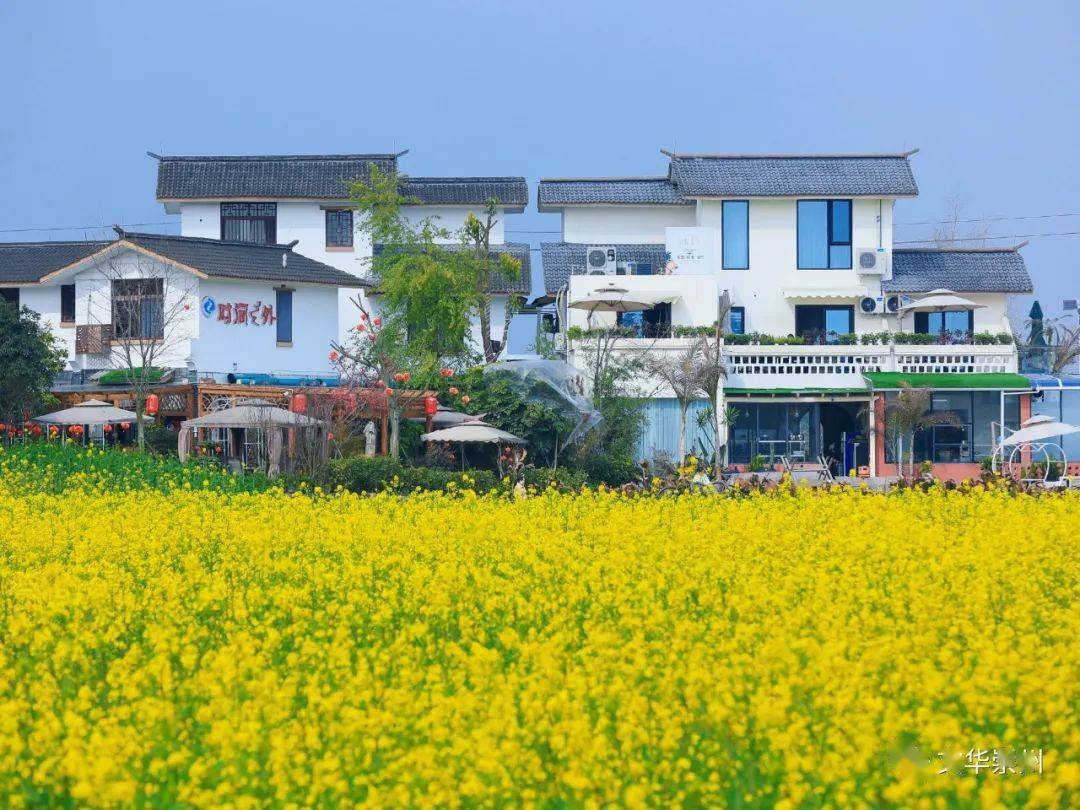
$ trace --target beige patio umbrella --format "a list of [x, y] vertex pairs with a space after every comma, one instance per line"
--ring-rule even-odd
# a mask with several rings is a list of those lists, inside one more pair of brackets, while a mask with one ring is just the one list
[[280, 471], [283, 448], [282, 429], [291, 428], [325, 428], [329, 426], [325, 422], [269, 404], [249, 403], [212, 412], [196, 418], [183, 421], [178, 437], [178, 455], [181, 462], [185, 461], [192, 445], [192, 435], [196, 429], [266, 429], [268, 473], [272, 478]]
[[904, 312], [941, 312], [959, 309], [985, 308], [985, 305], [974, 302], [958, 295], [952, 290], [941, 288], [931, 291], [923, 296], [899, 308]]
[[427, 442], [453, 442], [461, 445], [461, 467], [465, 469], [464, 443], [475, 443], [525, 445], [527, 441], [513, 434], [494, 427], [481, 421], [474, 421], [427, 433], [421, 435], [421, 440]]
[[109, 403], [95, 399], [91, 399], [75, 405], [69, 408], [36, 417], [31, 420], [41, 424], [61, 426], [115, 424], [135, 421], [137, 417], [134, 412], [119, 408]]
[[641, 311], [653, 307], [652, 303], [636, 299], [625, 289], [611, 284], [592, 291], [568, 303], [569, 307], [586, 311], [590, 314], [597, 312], [611, 312], [615, 313]]

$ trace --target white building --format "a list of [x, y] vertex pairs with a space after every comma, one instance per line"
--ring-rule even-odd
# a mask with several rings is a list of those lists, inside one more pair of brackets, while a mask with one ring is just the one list
[[[180, 215], [182, 236], [261, 242], [296, 242], [295, 251], [354, 276], [358, 283], [340, 290], [338, 317], [340, 339], [358, 320], [352, 300], [370, 275], [373, 246], [356, 228], [349, 198], [350, 184], [368, 177], [373, 165], [384, 173], [398, 172], [401, 154], [254, 156], [158, 156], [157, 198], [169, 213]], [[508, 251], [522, 262], [521, 278], [493, 290], [492, 337], [500, 340], [504, 308], [509, 296], [525, 298], [531, 285], [528, 245], [504, 241], [505, 216], [523, 211], [528, 202], [528, 189], [523, 177], [404, 177], [402, 193], [417, 202], [406, 209], [409, 219], [435, 218], [438, 225], [448, 231], [450, 243], [470, 212], [483, 219], [486, 202], [493, 197], [499, 201], [497, 221], [492, 232], [492, 242], [498, 251]], [[474, 341], [479, 344], [479, 325], [474, 325]]]
[[[623, 348], [674, 353], [688, 346], [690, 333], [713, 326], [724, 293], [732, 306], [725, 327], [726, 398], [741, 411], [727, 449], [729, 460], [747, 464], [753, 457], [811, 459], [826, 453], [841, 467], [864, 466], [886, 469], [883, 443], [862, 414], [885, 408], [876, 393], [904, 378], [913, 385], [928, 386], [927, 373], [966, 375], [952, 380], [965, 395], [942, 396], [940, 407], [962, 412], [965, 428], [930, 432], [926, 453], [935, 463], [974, 463], [989, 452], [989, 425], [973, 414], [1001, 401], [1001, 387], [1022, 383], [1018, 371], [1007, 315], [1010, 295], [1031, 292], [1031, 280], [1017, 250], [907, 249], [893, 246], [893, 222], [896, 203], [918, 194], [908, 153], [885, 155], [717, 155], [666, 153], [669, 163], [666, 176], [541, 180], [538, 195], [539, 210], [562, 214], [562, 241], [542, 246], [545, 291], [536, 304], [554, 304], [560, 342], [574, 362], [574, 329], [613, 325], [615, 315], [590, 315], [569, 305], [598, 288], [615, 284], [635, 300], [652, 304], [648, 310], [617, 316], [629, 333]], [[641, 380], [641, 393], [652, 396], [641, 454], [672, 452], [676, 409], [670, 392], [650, 380]], [[973, 303], [942, 314], [904, 311], [920, 294], [946, 287]]]
[[297, 253], [292, 245], [238, 243], [198, 238], [120, 232], [112, 241], [20, 243], [0, 243], [0, 289], [7, 301], [24, 305], [40, 314], [66, 346], [73, 370], [105, 369], [114, 365], [110, 355], [117, 335], [160, 344], [153, 364], [166, 368], [187, 368], [205, 379], [259, 381], [266, 379], [331, 379], [334, 374], [328, 355], [337, 330], [338, 289], [358, 283], [352, 275]]

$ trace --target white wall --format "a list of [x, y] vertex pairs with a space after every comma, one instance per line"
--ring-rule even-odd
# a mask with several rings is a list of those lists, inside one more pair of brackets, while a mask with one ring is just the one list
[[[237, 371], [261, 373], [297, 372], [311, 374], [330, 374], [333, 370], [328, 356], [331, 349], [331, 342], [337, 335], [338, 288], [324, 285], [306, 285], [289, 283], [293, 291], [292, 346], [278, 346], [276, 324], [258, 325], [227, 324], [218, 320], [216, 315], [207, 318], [199, 309], [200, 330], [198, 339], [192, 343], [192, 355], [199, 371], [225, 373]], [[207, 280], [200, 284], [200, 296], [212, 296], [217, 304], [243, 302], [252, 305], [258, 302], [274, 305], [276, 300], [274, 285], [268, 283]]]
[[620, 243], [640, 244], [665, 242], [665, 228], [669, 226], [689, 226], [695, 224], [694, 208], [690, 206], [646, 206], [609, 206], [567, 207], [563, 209], [562, 240], [567, 242], [593, 244]]
[[75, 354], [75, 328], [71, 326], [61, 326], [61, 290], [59, 285], [47, 286], [25, 286], [20, 289], [20, 304], [26, 306], [41, 315], [41, 322], [43, 326], [47, 326], [59, 340], [66, 350], [69, 359], [74, 358]]

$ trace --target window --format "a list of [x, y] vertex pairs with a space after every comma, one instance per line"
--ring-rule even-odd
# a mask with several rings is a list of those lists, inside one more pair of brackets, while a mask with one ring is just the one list
[[353, 211], [348, 209], [326, 210], [326, 246], [338, 248], [353, 248]]
[[749, 269], [749, 240], [748, 201], [723, 201], [722, 206], [722, 263], [723, 269]]
[[69, 285], [62, 285], [60, 289], [61, 305], [61, 323], [66, 324], [72, 324], [76, 321], [75, 308], [75, 284]]
[[112, 296], [112, 312], [113, 332], [116, 339], [159, 340], [164, 338], [164, 320], [163, 283], [162, 279], [124, 279], [113, 281], [111, 286]]
[[850, 334], [854, 332], [854, 306], [795, 305], [796, 334], [810, 341], [820, 343], [836, 343], [840, 335]]
[[737, 411], [729, 442], [728, 461], [734, 464], [748, 464], [754, 456], [762, 455], [767, 463], [772, 463], [782, 455], [796, 461], [805, 461], [814, 458], [820, 452], [819, 431], [813, 427], [820, 424], [819, 406], [814, 404], [762, 403], [740, 403], [734, 406]]
[[[1001, 395], [999, 391], [936, 391], [931, 395], [930, 412], [952, 414], [956, 423], [931, 425], [914, 434], [914, 462], [929, 461], [937, 463], [978, 463], [993, 453], [993, 424], [1001, 420]], [[1005, 397], [1005, 424], [1015, 431], [1019, 426], [1019, 398], [1015, 396]], [[896, 463], [897, 437], [888, 431], [885, 457], [887, 463]], [[888, 405], [894, 403], [898, 394], [889, 392], [886, 399]], [[906, 462], [910, 437], [904, 436], [904, 454]]]
[[729, 315], [729, 331], [733, 334], [745, 334], [745, 308], [740, 306], [736, 307], [732, 306], [730, 310]]
[[799, 269], [850, 269], [852, 265], [852, 242], [851, 238], [852, 216], [850, 200], [800, 200], [797, 204], [797, 244]]
[[20, 304], [20, 292], [19, 288], [0, 288], [0, 300], [16, 308], [18, 308]]
[[915, 333], [940, 335], [945, 338], [955, 339], [961, 342], [966, 342], [974, 330], [974, 311], [969, 309], [940, 312], [916, 312], [914, 321]]
[[229, 241], [236, 241], [263, 244], [272, 244], [276, 242], [276, 203], [221, 203], [221, 239]]
[[617, 313], [617, 326], [632, 330], [635, 337], [652, 338], [662, 338], [671, 336], [671, 303], [660, 303], [651, 308], [641, 311], [621, 313]]
[[276, 289], [277, 333], [276, 339], [278, 344], [291, 345], [292, 341], [293, 290]]

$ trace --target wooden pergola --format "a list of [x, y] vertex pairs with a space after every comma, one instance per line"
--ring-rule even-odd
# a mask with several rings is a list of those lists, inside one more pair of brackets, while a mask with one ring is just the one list
[[[302, 393], [312, 398], [337, 392], [356, 395], [356, 418], [374, 421], [379, 427], [379, 453], [386, 454], [389, 442], [389, 410], [385, 393], [380, 389], [368, 388], [305, 387], [299, 386], [227, 384], [200, 382], [196, 383], [172, 383], [154, 386], [149, 390], [160, 398], [158, 419], [176, 424], [227, 408], [258, 401], [267, 402], [289, 409], [291, 396]], [[134, 396], [132, 390], [124, 386], [94, 386], [72, 391], [59, 390], [54, 392], [63, 407], [70, 407], [90, 399], [101, 400], [121, 408], [134, 409]], [[396, 390], [394, 396], [402, 408], [402, 419], [426, 418], [424, 399], [438, 395], [433, 390]]]

